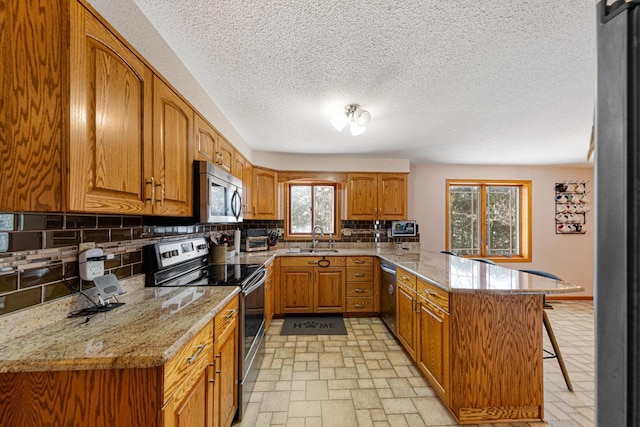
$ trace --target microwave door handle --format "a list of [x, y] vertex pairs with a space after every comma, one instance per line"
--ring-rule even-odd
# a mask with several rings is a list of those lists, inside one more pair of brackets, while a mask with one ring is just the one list
[[[241, 209], [242, 211], [241, 202], [241, 197], [237, 189], [235, 189], [231, 201], [231, 208], [233, 216], [237, 219], [241, 216]], [[237, 205], [237, 209], [236, 211], [236, 207]]]

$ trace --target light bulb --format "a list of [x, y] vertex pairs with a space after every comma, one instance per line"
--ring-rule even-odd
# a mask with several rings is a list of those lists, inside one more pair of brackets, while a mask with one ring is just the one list
[[362, 126], [357, 126], [359, 125], [355, 121], [351, 121], [350, 124], [350, 129], [352, 136], [357, 136], [362, 134], [366, 131], [366, 127]]
[[357, 125], [362, 127], [366, 126], [371, 119], [371, 113], [366, 110], [361, 109], [357, 111], [356, 116], [356, 121]]
[[344, 113], [340, 113], [332, 118], [331, 121], [332, 126], [338, 131], [342, 131], [346, 125], [348, 121], [347, 117]]

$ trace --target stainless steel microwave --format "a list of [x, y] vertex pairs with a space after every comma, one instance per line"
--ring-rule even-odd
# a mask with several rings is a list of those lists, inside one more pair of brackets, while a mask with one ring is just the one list
[[215, 165], [205, 161], [195, 161], [196, 183], [194, 199], [198, 202], [195, 208], [199, 213], [199, 222], [204, 223], [233, 223], [242, 222], [242, 181], [236, 177]]

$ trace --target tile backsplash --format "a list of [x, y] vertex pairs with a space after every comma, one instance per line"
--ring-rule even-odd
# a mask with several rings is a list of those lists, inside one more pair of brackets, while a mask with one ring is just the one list
[[[229, 234], [229, 245], [233, 247], [233, 231], [237, 228], [244, 230], [252, 228], [262, 228], [275, 229], [284, 227], [284, 221], [247, 220], [239, 224], [151, 225], [156, 219], [137, 216], [88, 215], [53, 213], [0, 213], [0, 316], [73, 294], [94, 287], [93, 282], [81, 281], [77, 269], [78, 246], [82, 243], [93, 242], [107, 254], [114, 254], [113, 259], [105, 260], [105, 273], [114, 273], [120, 280], [143, 272], [142, 247], [157, 241], [184, 235], [212, 235], [224, 233]], [[360, 242], [367, 243], [376, 241], [376, 224], [371, 221], [342, 221], [342, 228], [351, 229], [351, 236], [342, 236], [341, 242]], [[380, 243], [393, 241], [385, 234], [390, 222], [380, 221], [377, 225]], [[414, 238], [403, 238], [403, 242], [419, 242], [419, 236]], [[171, 219], [164, 219], [163, 224], [172, 223]], [[183, 219], [175, 219], [175, 224], [181, 224]], [[296, 242], [290, 239], [286, 242]]]

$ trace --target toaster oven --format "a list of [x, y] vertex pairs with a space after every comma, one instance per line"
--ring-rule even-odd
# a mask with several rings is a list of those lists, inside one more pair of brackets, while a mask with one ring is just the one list
[[248, 252], [257, 251], [263, 251], [269, 249], [269, 238], [267, 229], [247, 229], [244, 238], [244, 250]]

